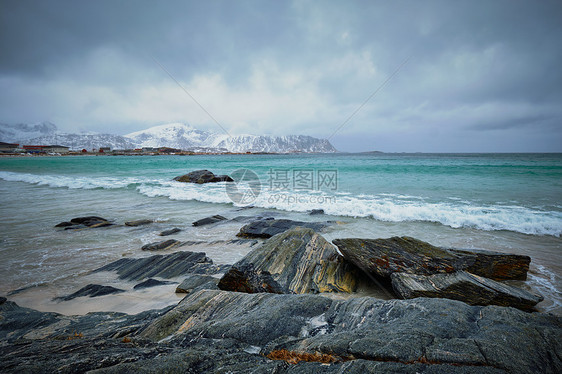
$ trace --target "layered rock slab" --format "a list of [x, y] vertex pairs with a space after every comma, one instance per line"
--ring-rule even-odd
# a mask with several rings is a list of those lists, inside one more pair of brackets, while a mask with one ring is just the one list
[[202, 252], [196, 252], [183, 251], [165, 255], [156, 255], [145, 258], [124, 258], [111, 263], [95, 270], [92, 272], [111, 271], [116, 271], [120, 279], [133, 280], [142, 280], [146, 278], [156, 277], [168, 279], [190, 274], [216, 274], [223, 273], [231, 267], [228, 265], [217, 265]]
[[447, 249], [434, 246], [426, 242], [409, 237], [393, 237], [388, 239], [361, 239], [353, 238], [332, 240], [346, 259], [370, 274], [382, 277], [389, 277], [393, 273], [398, 273], [402, 272], [423, 275], [430, 275], [438, 273], [451, 273], [455, 271], [465, 270], [477, 275], [499, 280], [525, 280], [531, 257], [479, 250], [469, 250]]
[[261, 246], [248, 253], [243, 259], [236, 263], [232, 267], [223, 277], [219, 283], [219, 289], [242, 292], [305, 293], [332, 292], [353, 292], [357, 285], [358, 272], [355, 267], [345, 262], [342, 257], [338, 255], [334, 247], [320, 235], [310, 228], [297, 227], [269, 239]]
[[242, 227], [237, 235], [238, 237], [251, 238], [269, 238], [275, 235], [279, 234], [296, 227], [305, 227], [316, 231], [320, 231], [329, 225], [327, 223], [315, 222], [309, 222], [297, 221], [286, 219], [280, 219], [268, 218], [266, 219], [260, 219], [252, 222]]
[[525, 310], [530, 310], [538, 303], [543, 300], [542, 296], [486, 278], [477, 276], [464, 271], [460, 271], [449, 274], [438, 274], [427, 276], [404, 273], [395, 273], [391, 275], [393, 289], [401, 298], [408, 299], [419, 297], [442, 297], [462, 301], [472, 305], [491, 305], [510, 306]]

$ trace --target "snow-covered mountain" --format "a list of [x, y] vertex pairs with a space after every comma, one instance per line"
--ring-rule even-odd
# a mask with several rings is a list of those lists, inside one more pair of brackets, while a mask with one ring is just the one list
[[0, 123], [0, 140], [9, 143], [18, 143], [21, 141], [27, 141], [31, 139], [43, 136], [52, 135], [57, 131], [57, 127], [53, 123], [47, 122], [40, 122], [42, 123], [30, 124], [8, 124]]
[[230, 136], [209, 131], [199, 130], [182, 123], [177, 123], [155, 126], [145, 130], [131, 133], [124, 136], [105, 134], [74, 134], [57, 132], [57, 126], [49, 122], [30, 124], [9, 125], [0, 123], [0, 141], [30, 145], [57, 145], [68, 146], [72, 150], [79, 150], [84, 149], [91, 150], [106, 147], [113, 149], [130, 149], [146, 147], [167, 147], [198, 152], [260, 152], [283, 153], [294, 152], [317, 153], [325, 153], [338, 152], [328, 140], [299, 135], [277, 136], [266, 136], [248, 135]]
[[230, 152], [260, 152], [283, 153], [292, 152], [323, 153], [338, 152], [328, 140], [300, 135], [276, 136], [268, 136], [246, 135], [230, 136], [196, 129], [183, 123], [171, 123], [173, 124], [162, 125], [125, 135], [141, 147], [161, 147], [165, 146], [187, 150], [197, 148], [206, 148], [223, 149]]

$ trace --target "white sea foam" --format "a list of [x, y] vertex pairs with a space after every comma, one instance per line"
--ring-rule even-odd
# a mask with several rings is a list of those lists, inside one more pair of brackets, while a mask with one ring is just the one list
[[138, 183], [140, 181], [135, 178], [101, 177], [66, 176], [56, 175], [47, 175], [23, 173], [19, 173], [4, 171], [0, 171], [0, 179], [15, 182], [22, 182], [44, 186], [75, 189], [94, 189], [98, 188], [113, 189], [125, 188]]
[[[562, 211], [544, 211], [533, 208], [514, 205], [482, 205], [461, 200], [427, 201], [420, 197], [403, 195], [384, 194], [378, 195], [354, 195], [344, 192], [329, 194], [317, 191], [272, 191], [265, 188], [252, 204], [259, 207], [299, 212], [322, 208], [328, 214], [333, 215], [359, 217], [369, 217], [380, 221], [395, 222], [421, 221], [438, 223], [455, 228], [472, 228], [489, 231], [498, 230], [507, 230], [526, 234], [562, 236]], [[141, 180], [137, 178], [99, 177], [80, 177], [41, 175], [0, 171], [0, 178], [9, 181], [24, 182], [39, 185], [77, 189], [114, 189], [135, 187], [138, 192], [149, 197], [166, 197], [173, 200], [193, 200], [211, 203], [234, 204], [226, 192], [225, 183], [216, 183], [200, 185], [159, 179], [149, 180]]]

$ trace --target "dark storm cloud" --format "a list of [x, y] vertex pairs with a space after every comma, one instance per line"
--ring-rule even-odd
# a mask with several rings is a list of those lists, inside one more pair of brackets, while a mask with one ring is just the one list
[[[155, 63], [152, 56], [162, 63], [231, 132], [300, 133], [328, 137], [373, 93], [408, 56], [410, 62], [330, 140], [342, 150], [357, 150], [353, 144], [389, 151], [437, 151], [454, 146], [459, 151], [498, 150], [538, 150], [549, 144], [549, 150], [562, 151], [562, 114], [562, 51], [559, 40], [562, 30], [562, 4], [556, 0], [538, 2], [505, 0], [501, 1], [329, 1], [65, 1], [0, 1], [0, 122], [51, 120], [67, 131], [76, 128], [124, 133], [168, 120], [183, 120], [207, 128], [215, 126]], [[483, 141], [483, 134], [511, 141]], [[539, 134], [529, 143], [529, 129]]]

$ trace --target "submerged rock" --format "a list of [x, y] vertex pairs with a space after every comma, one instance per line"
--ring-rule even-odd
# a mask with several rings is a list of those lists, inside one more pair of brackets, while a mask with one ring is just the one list
[[437, 274], [429, 276], [401, 273], [395, 273], [391, 276], [393, 290], [402, 298], [407, 299], [419, 297], [433, 297], [459, 300], [471, 305], [492, 305], [509, 306], [525, 310], [529, 310], [543, 300], [542, 296], [534, 294], [519, 288], [511, 286], [489, 279], [471, 274], [464, 271], [460, 271], [449, 274]]
[[173, 178], [176, 181], [188, 183], [194, 183], [201, 184], [205, 183], [226, 182], [233, 182], [233, 179], [227, 175], [216, 175], [208, 170], [196, 170], [184, 175]]
[[218, 222], [228, 219], [220, 215], [215, 215], [213, 216], [204, 218], [196, 221], [191, 224], [194, 226], [201, 226]]
[[173, 228], [168, 230], [163, 231], [158, 234], [160, 236], [167, 236], [175, 234], [182, 231], [181, 229], [177, 228]]
[[93, 216], [87, 216], [85, 217], [79, 217], [71, 219], [70, 222], [62, 222], [54, 226], [57, 227], [64, 227], [65, 230], [81, 229], [86, 228], [94, 228], [111, 226], [114, 224], [101, 217]]
[[135, 280], [141, 280], [145, 278], [155, 277], [167, 279], [173, 278], [190, 274], [218, 274], [223, 273], [231, 266], [227, 265], [215, 265], [211, 259], [202, 252], [179, 251], [168, 255], [156, 255], [145, 258], [123, 258], [95, 270], [92, 272], [111, 271], [116, 271], [120, 279]]
[[296, 227], [305, 227], [317, 231], [319, 231], [328, 226], [328, 223], [295, 221], [287, 219], [280, 219], [268, 218], [254, 221], [242, 227], [237, 235], [238, 237], [255, 238], [269, 238], [275, 235]]
[[321, 215], [325, 213], [323, 209], [312, 209], [309, 213], [309, 215]]
[[[346, 263], [331, 244], [310, 228], [296, 227], [266, 241], [262, 246], [253, 250], [233, 266], [231, 270], [227, 272], [219, 284], [220, 288], [236, 291], [253, 292], [265, 292], [285, 290], [292, 293], [343, 292], [352, 292], [356, 289], [358, 275], [355, 267]], [[269, 274], [275, 282], [270, 282]], [[260, 288], [260, 281], [265, 283]]]
[[85, 297], [83, 296], [95, 297], [125, 292], [125, 290], [120, 289], [110, 286], [105, 286], [94, 284], [90, 284], [71, 294], [66, 296], [53, 298], [53, 300], [68, 301], [74, 299], [78, 297]]
[[525, 279], [530, 260], [528, 256], [513, 255], [479, 250], [453, 250], [437, 247], [425, 242], [409, 237], [394, 237], [387, 239], [337, 239], [333, 241], [345, 258], [370, 274], [388, 278], [393, 273], [407, 273], [423, 275], [430, 275], [438, 273], [450, 273], [460, 270], [465, 270], [477, 275], [498, 279]]
[[126, 227], [127, 226], [136, 227], [138, 226], [150, 224], [154, 222], [153, 220], [146, 219], [142, 219], [140, 220], [129, 221], [125, 222]]
[[178, 246], [181, 245], [181, 242], [177, 240], [173, 239], [169, 239], [169, 240], [151, 243], [143, 246], [141, 249], [147, 251], [152, 251], [167, 250]]

